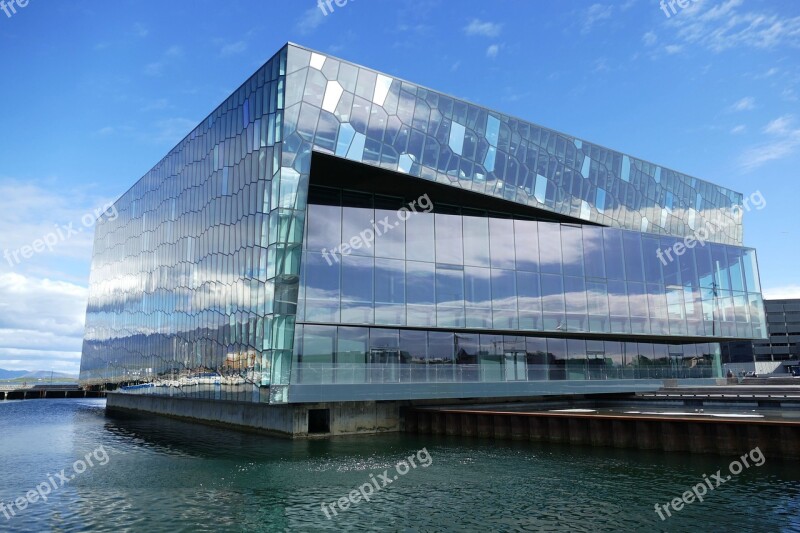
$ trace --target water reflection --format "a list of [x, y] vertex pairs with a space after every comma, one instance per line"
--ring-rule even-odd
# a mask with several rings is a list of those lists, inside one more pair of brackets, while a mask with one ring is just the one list
[[[3, 437], [1, 501], [9, 502], [44, 479], [47, 473], [68, 466], [85, 451], [103, 445], [112, 459], [101, 469], [90, 469], [43, 504], [32, 507], [4, 527], [13, 531], [323, 531], [646, 531], [661, 530], [693, 532], [712, 524], [721, 531], [800, 531], [800, 466], [768, 457], [762, 467], [747, 470], [703, 501], [687, 507], [664, 524], [653, 511], [654, 502], [664, 503], [729, 463], [730, 458], [507, 441], [474, 440], [439, 436], [398, 434], [313, 441], [291, 441], [147, 416], [104, 416], [102, 401], [44, 400], [4, 403], [0, 409], [0, 433]], [[378, 493], [372, 501], [359, 503], [329, 522], [319, 508], [322, 502], [332, 502], [425, 446], [433, 460], [430, 468], [413, 470]], [[477, 348], [465, 340], [465, 354]]]

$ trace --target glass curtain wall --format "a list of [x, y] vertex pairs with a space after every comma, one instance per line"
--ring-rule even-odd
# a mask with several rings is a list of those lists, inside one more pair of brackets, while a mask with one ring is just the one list
[[766, 331], [754, 249], [704, 242], [677, 255], [673, 251], [681, 239], [610, 228], [506, 218], [502, 215], [439, 205], [431, 212], [398, 212], [405, 200], [312, 187], [312, 199], [324, 198], [326, 204], [310, 203], [308, 210], [298, 317], [298, 322], [451, 328], [699, 337], [762, 338]]
[[719, 344], [713, 343], [684, 344], [534, 337], [476, 333], [297, 324], [295, 342], [296, 350], [291, 379], [292, 385], [321, 384], [546, 381], [583, 380], [699, 378], [718, 377]]
[[286, 54], [285, 48], [268, 62], [172, 150], [155, 168], [126, 192], [97, 222], [80, 378], [84, 384], [127, 383], [131, 392], [267, 402], [265, 386], [288, 381], [297, 280], [293, 291], [285, 273], [299, 268], [302, 217], [296, 216], [297, 173], [282, 167], [282, 131]]

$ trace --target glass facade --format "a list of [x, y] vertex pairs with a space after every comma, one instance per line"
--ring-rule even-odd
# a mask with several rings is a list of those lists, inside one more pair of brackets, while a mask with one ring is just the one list
[[86, 383], [139, 383], [145, 392], [155, 383], [171, 393], [187, 390], [211, 398], [266, 401], [270, 382], [281, 380], [283, 354], [291, 354], [281, 342], [294, 334], [292, 287], [286, 288], [286, 273], [297, 268], [299, 249], [293, 262], [291, 242], [300, 241], [302, 214], [294, 210], [299, 182], [297, 173], [280, 168], [286, 56], [286, 49], [270, 60], [117, 202], [118, 218], [112, 222], [101, 218], [97, 223], [80, 378]]
[[600, 380], [709, 378], [717, 375], [718, 345], [711, 343], [680, 345], [646, 342], [532, 337], [483, 333], [432, 331], [366, 327], [316, 325], [307, 324], [296, 327], [296, 360], [292, 368], [291, 383], [300, 385], [346, 384], [439, 383]]
[[[742, 194], [708, 182], [525, 121], [496, 112], [366, 68], [296, 46], [288, 46], [286, 105], [284, 131], [288, 153], [307, 154], [312, 150], [392, 170], [606, 226], [681, 237], [691, 235], [700, 228], [712, 228], [708, 241], [742, 245], [741, 207]], [[290, 160], [301, 174], [310, 171], [306, 161]]]
[[[741, 195], [725, 188], [294, 45], [286, 45], [116, 202], [118, 218], [99, 221], [96, 230], [81, 372], [84, 384], [123, 383], [130, 392], [283, 403], [292, 401], [292, 387], [312, 383], [392, 383], [372, 376], [390, 364], [409, 365], [424, 351], [427, 370], [405, 373], [423, 384], [437, 381], [499, 383], [523, 381], [682, 377], [718, 375], [719, 339], [763, 337], [765, 331], [755, 251], [741, 247]], [[334, 251], [396, 212], [407, 180], [435, 184], [515, 206], [515, 210], [486, 211], [438, 202], [431, 211], [412, 214], [367, 245]], [[358, 167], [390, 172], [391, 197], [353, 192], [354, 186], [325, 191], [312, 183], [322, 170], [312, 167], [312, 154], [324, 154]], [[703, 229], [708, 241], [664, 263], [656, 254]]]
[[[410, 201], [339, 190], [324, 191], [312, 186], [307, 215], [297, 322], [515, 331], [605, 333], [639, 335], [729, 338], [763, 337], [765, 324], [754, 250], [712, 243], [688, 249], [673, 262], [659, 260], [658, 251], [671, 249], [680, 239], [619, 229], [497, 217], [485, 212], [437, 204], [431, 211], [398, 216], [398, 209]], [[342, 254], [331, 251], [381, 219], [389, 223], [384, 234], [375, 228], [375, 240]], [[317, 195], [329, 205], [312, 203]]]

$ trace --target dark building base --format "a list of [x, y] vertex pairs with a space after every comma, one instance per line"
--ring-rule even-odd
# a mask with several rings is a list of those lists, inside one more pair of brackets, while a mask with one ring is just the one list
[[225, 401], [162, 396], [109, 393], [106, 408], [110, 411], [123, 411], [142, 412], [177, 418], [195, 422], [291, 438], [378, 433], [400, 431], [399, 402], [359, 402], [272, 405], [248, 402]]

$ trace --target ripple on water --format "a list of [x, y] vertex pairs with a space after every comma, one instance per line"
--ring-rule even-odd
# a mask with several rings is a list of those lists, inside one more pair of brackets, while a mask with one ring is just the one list
[[[0, 498], [7, 503], [43, 481], [48, 473], [68, 467], [85, 453], [101, 445], [110, 453], [108, 465], [94, 467], [54, 493], [48, 502], [35, 504], [13, 519], [11, 531], [185, 531], [189, 532], [224, 531], [693, 531], [700, 529], [748, 531], [800, 531], [800, 466], [768, 458], [764, 466], [748, 470], [662, 524], [653, 510], [656, 502], [665, 503], [719, 469], [726, 469], [730, 458], [554, 445], [537, 443], [505, 442], [401, 434], [314, 441], [287, 441], [158, 418], [105, 416], [102, 401], [45, 401], [7, 403], [0, 412], [0, 472], [3, 476]], [[328, 520], [321, 509], [322, 502], [332, 503], [386, 470], [392, 477], [396, 463], [425, 446], [433, 462], [429, 467], [413, 469], [364, 501]]]

